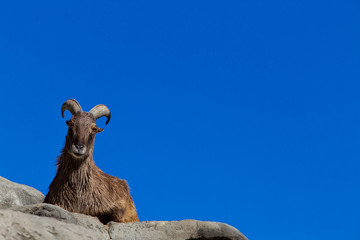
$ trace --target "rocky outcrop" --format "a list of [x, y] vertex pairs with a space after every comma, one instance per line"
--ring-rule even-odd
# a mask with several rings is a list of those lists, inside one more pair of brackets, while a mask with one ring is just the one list
[[49, 239], [47, 240], [64, 239], [109, 239], [109, 237], [103, 238], [99, 237], [97, 232], [75, 224], [70, 224], [59, 221], [55, 219], [36, 216], [14, 211], [10, 210], [0, 210], [0, 239], [13, 240], [31, 239], [36, 240], [42, 240]]
[[0, 176], [0, 209], [6, 209], [15, 206], [20, 206], [38, 203], [43, 201], [44, 197], [44, 195], [39, 191], [31, 187], [24, 185], [15, 183], [8, 180]]
[[0, 177], [0, 239], [33, 239], [40, 240], [45, 239], [49, 240], [54, 239], [74, 239], [135, 240], [155, 239], [160, 240], [167, 240], [171, 239], [176, 240], [196, 239], [203, 240], [210, 239], [214, 240], [223, 239], [246, 240], [247, 238], [236, 229], [224, 223], [209, 222], [192, 220], [174, 221], [155, 221], [131, 223], [119, 223], [111, 222], [105, 226], [95, 217], [69, 212], [57, 206], [42, 203], [44, 196], [40, 192], [33, 188], [23, 185], [17, 184]]
[[213, 222], [208, 222], [192, 220], [185, 220], [181, 221], [158, 221], [144, 222], [121, 224], [110, 222], [109, 224], [109, 232], [110, 238], [115, 240], [146, 239], [169, 240], [169, 239], [180, 240], [190, 239], [195, 240], [199, 239], [204, 240], [208, 239], [215, 240], [221, 239], [226, 240], [243, 240], [247, 239], [236, 229], [226, 224]]
[[40, 204], [31, 205], [23, 206], [18, 206], [11, 209], [11, 210], [16, 211], [27, 214], [35, 215], [41, 217], [47, 217], [43, 218], [45, 222], [50, 218], [64, 223], [66, 227], [66, 225], [76, 225], [81, 228], [89, 230], [96, 239], [110, 239], [108, 234], [107, 229], [98, 219], [98, 218], [81, 214], [69, 212], [62, 208], [51, 204], [40, 203]]

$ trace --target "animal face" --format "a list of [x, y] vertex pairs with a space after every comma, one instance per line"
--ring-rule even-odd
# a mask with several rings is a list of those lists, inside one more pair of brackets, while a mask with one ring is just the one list
[[70, 120], [66, 122], [68, 128], [68, 132], [66, 138], [67, 145], [66, 148], [67, 152], [76, 158], [83, 158], [88, 156], [92, 152], [94, 143], [95, 135], [100, 132], [104, 130], [103, 128], [98, 128], [96, 124], [96, 120], [92, 114], [85, 112], [79, 112], [74, 114]]

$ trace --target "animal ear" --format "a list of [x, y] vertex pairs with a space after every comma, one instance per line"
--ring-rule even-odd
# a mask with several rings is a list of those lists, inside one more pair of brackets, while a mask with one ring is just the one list
[[99, 133], [103, 131], [105, 129], [103, 128], [98, 128], [97, 126], [96, 131], [96, 133]]
[[66, 124], [68, 127], [72, 127], [73, 125], [73, 124], [69, 119], [68, 121], [67, 119]]

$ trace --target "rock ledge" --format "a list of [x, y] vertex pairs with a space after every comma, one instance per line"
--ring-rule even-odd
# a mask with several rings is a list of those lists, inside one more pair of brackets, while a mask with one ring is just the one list
[[193, 220], [171, 221], [152, 221], [132, 223], [119, 223], [111, 222], [104, 226], [97, 218], [81, 214], [73, 213], [67, 211], [57, 206], [42, 203], [44, 195], [36, 189], [23, 185], [12, 182], [4, 178], [0, 177], [0, 239], [35, 239], [39, 240], [64, 239], [76, 239], [133, 240], [148, 240], [146, 239], [169, 240], [248, 240], [245, 236], [236, 229], [224, 223], [210, 222]]

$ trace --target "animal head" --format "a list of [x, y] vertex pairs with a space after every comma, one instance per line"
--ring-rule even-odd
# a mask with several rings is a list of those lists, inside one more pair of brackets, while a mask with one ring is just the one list
[[94, 107], [88, 112], [83, 112], [80, 105], [75, 99], [69, 99], [62, 105], [61, 112], [63, 119], [65, 110], [71, 111], [72, 116], [70, 120], [66, 121], [68, 128], [68, 132], [66, 138], [65, 151], [71, 155], [76, 158], [81, 159], [85, 158], [91, 154], [93, 149], [95, 136], [98, 133], [103, 131], [105, 129], [97, 127], [96, 120], [101, 117], [106, 116], [107, 118], [106, 125], [110, 121], [111, 115], [110, 111], [106, 106], [101, 104]]

